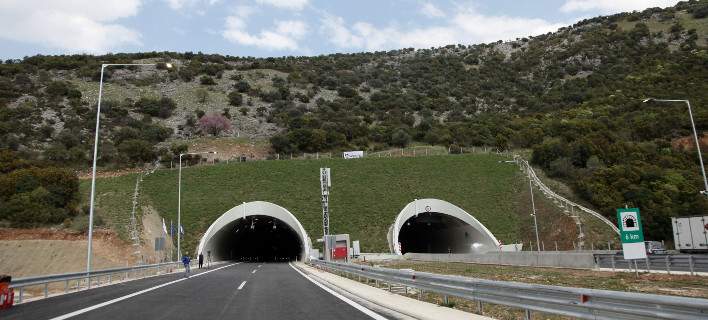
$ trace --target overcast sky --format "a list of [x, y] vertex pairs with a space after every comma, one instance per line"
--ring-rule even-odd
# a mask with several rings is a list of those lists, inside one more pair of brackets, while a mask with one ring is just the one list
[[164, 51], [186, 51], [262, 57], [272, 56], [305, 55], [382, 50], [412, 47], [421, 48], [451, 44], [473, 44], [546, 33], [588, 17], [654, 7], [672, 6], [679, 1], [669, 0], [481, 0], [463, 1], [376, 0], [50, 0], [0, 0], [0, 58], [6, 59], [38, 54], [53, 54]]

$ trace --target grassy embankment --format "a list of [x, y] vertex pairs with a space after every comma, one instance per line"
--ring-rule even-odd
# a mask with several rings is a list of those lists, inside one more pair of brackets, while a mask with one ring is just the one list
[[[243, 163], [220, 164], [183, 169], [182, 218], [186, 231], [185, 244], [189, 250], [195, 247], [199, 237], [219, 215], [242, 202], [259, 200], [273, 202], [286, 208], [299, 219], [313, 240], [321, 235], [321, 213], [318, 168], [327, 166], [332, 168], [331, 227], [333, 233], [349, 233], [352, 239], [361, 240], [363, 252], [387, 251], [386, 234], [389, 226], [402, 208], [415, 198], [439, 198], [460, 206], [478, 219], [505, 243], [533, 240], [527, 185], [516, 165], [498, 162], [508, 159], [497, 155], [474, 154], [467, 155], [436, 156], [413, 158], [372, 158], [353, 160], [262, 161]], [[125, 236], [136, 174], [98, 180], [98, 209], [109, 225]], [[151, 204], [166, 220], [176, 220], [177, 202], [177, 170], [159, 170], [144, 179], [142, 184], [141, 205]], [[562, 248], [569, 249], [576, 234], [572, 222], [557, 209], [537, 194], [541, 234], [547, 245], [557, 240]], [[87, 195], [89, 181], [82, 181], [82, 188]]]

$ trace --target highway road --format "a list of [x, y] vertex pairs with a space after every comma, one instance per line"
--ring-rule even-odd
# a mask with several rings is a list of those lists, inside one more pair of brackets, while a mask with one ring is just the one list
[[181, 274], [172, 274], [132, 281], [54, 297], [18, 305], [9, 310], [3, 310], [0, 314], [2, 319], [280, 319], [384, 319], [383, 317], [313, 282], [293, 266], [287, 263], [230, 263], [213, 267], [209, 270], [198, 270], [188, 279]]

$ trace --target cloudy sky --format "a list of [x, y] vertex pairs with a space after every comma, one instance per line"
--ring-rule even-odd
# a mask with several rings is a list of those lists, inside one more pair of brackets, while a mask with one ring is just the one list
[[6, 59], [38, 54], [54, 54], [159, 51], [186, 51], [227, 54], [237, 56], [257, 56], [314, 55], [331, 53], [382, 50], [411, 47], [420, 48], [450, 44], [472, 44], [546, 33], [588, 17], [647, 8], [673, 6], [677, 1], [671, 0], [365, 0], [77, 0], [0, 0], [0, 58]]

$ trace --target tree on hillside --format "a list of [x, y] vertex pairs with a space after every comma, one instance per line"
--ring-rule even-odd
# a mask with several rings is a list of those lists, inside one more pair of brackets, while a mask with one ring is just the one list
[[401, 129], [396, 130], [391, 136], [391, 144], [395, 146], [401, 147], [405, 147], [409, 144], [411, 140], [411, 137], [405, 130]]
[[216, 136], [223, 132], [227, 132], [232, 130], [232, 126], [229, 120], [225, 117], [221, 115], [215, 114], [211, 114], [203, 116], [199, 120], [199, 128], [202, 132]]

